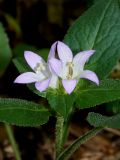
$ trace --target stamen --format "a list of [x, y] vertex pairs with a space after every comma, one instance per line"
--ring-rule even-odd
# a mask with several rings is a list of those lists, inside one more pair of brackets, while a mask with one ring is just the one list
[[34, 69], [36, 73], [38, 73], [42, 71], [45, 71], [46, 69], [46, 65], [42, 63], [37, 63]]
[[73, 67], [75, 65], [71, 62], [67, 62], [67, 64], [66, 65], [70, 67]]

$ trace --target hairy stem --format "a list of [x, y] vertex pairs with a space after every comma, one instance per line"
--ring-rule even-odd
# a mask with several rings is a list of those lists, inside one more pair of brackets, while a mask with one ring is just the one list
[[71, 118], [71, 115], [73, 114], [69, 114], [68, 118], [66, 120], [61, 116], [57, 116], [56, 129], [56, 157], [58, 157], [58, 156], [62, 151], [64, 145], [67, 139], [69, 132], [69, 126]]
[[57, 117], [56, 128], [56, 157], [58, 157], [62, 150], [63, 146], [63, 132], [64, 118], [63, 117], [58, 115]]
[[7, 124], [5, 124], [5, 126], [9, 139], [14, 151], [15, 156], [16, 160], [21, 160], [21, 158], [19, 150], [15, 140], [13, 132], [11, 126]]
[[93, 129], [88, 132], [84, 135], [75, 140], [71, 145], [67, 148], [58, 156], [57, 160], [68, 160], [66, 159], [70, 158], [71, 155], [78, 149], [81, 144], [85, 143], [85, 142], [93, 137], [104, 128], [102, 127], [97, 127]]

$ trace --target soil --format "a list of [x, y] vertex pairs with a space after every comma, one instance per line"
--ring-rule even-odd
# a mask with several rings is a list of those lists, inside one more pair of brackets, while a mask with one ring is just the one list
[[[54, 135], [54, 131], [53, 126], [50, 126], [50, 123], [39, 128], [27, 128], [13, 127], [17, 143], [18, 143], [20, 151], [22, 158], [22, 160], [53, 160], [54, 154], [55, 144]], [[74, 153], [70, 159], [71, 160], [119, 160], [120, 158], [120, 132], [119, 130], [111, 129], [106, 128], [100, 133], [96, 136], [84, 144]], [[13, 149], [9, 141], [7, 134], [5, 130], [4, 125], [1, 124], [0, 129], [0, 143], [1, 141], [0, 150], [0, 160], [15, 160], [14, 153]], [[70, 133], [68, 139], [68, 140], [65, 145], [65, 148], [71, 144], [75, 139], [82, 135], [89, 130], [90, 130], [90, 126], [86, 125], [85, 127], [80, 127], [80, 125], [73, 122], [70, 126]]]

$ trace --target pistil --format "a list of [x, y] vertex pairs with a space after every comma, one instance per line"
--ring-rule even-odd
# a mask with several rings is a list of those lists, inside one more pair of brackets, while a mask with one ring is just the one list
[[72, 62], [68, 62], [66, 65], [68, 66], [68, 72], [67, 79], [72, 79], [73, 73], [73, 66], [74, 66]]

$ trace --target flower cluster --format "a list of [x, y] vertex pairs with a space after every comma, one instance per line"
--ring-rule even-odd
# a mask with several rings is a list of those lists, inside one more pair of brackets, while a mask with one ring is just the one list
[[16, 78], [14, 82], [17, 83], [21, 83], [25, 84], [30, 83], [35, 83], [35, 88], [41, 92], [44, 91], [49, 87], [54, 88], [54, 89], [59, 87], [59, 79], [63, 80], [62, 81], [62, 84], [64, 88], [68, 94], [71, 94], [75, 88], [80, 78], [84, 78], [92, 81], [99, 85], [99, 81], [97, 75], [93, 72], [89, 70], [84, 70], [84, 66], [88, 59], [93, 55], [95, 51], [91, 50], [80, 52], [73, 57], [73, 55], [71, 49], [65, 44], [63, 42], [57, 41], [52, 45], [48, 56], [48, 59], [47, 64], [43, 59], [43, 58], [36, 54], [30, 51], [25, 51], [24, 55], [25, 59], [34, 72], [27, 72], [22, 74]]

